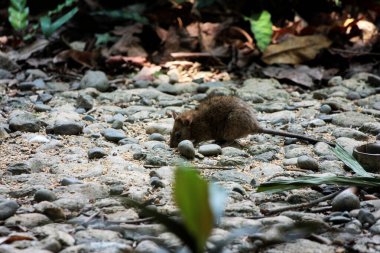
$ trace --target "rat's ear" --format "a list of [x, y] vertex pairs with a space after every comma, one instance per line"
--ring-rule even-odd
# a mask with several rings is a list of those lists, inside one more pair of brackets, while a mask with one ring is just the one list
[[175, 111], [171, 111], [171, 116], [172, 114], [173, 119], [176, 119], [178, 115]]
[[183, 125], [188, 126], [192, 123], [193, 117], [191, 115], [187, 115], [181, 118], [181, 120]]

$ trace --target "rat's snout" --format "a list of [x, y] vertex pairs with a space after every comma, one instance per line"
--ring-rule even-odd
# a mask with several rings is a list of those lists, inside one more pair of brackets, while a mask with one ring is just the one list
[[172, 148], [176, 148], [178, 145], [178, 141], [174, 138], [174, 134], [172, 133], [171, 133], [169, 142], [169, 146]]

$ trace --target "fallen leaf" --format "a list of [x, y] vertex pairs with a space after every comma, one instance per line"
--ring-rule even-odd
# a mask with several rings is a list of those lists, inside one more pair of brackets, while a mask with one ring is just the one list
[[322, 35], [312, 35], [310, 36], [289, 36], [288, 39], [278, 44], [268, 46], [263, 54], [262, 59], [266, 64], [300, 64], [307, 61], [314, 59], [321, 49], [326, 48], [330, 46], [332, 42], [326, 37]]
[[38, 39], [29, 45], [23, 48], [18, 52], [9, 56], [13, 59], [17, 61], [20, 60], [25, 60], [29, 58], [33, 53], [40, 51], [46, 48], [50, 42], [48, 40], [42, 39]]
[[8, 244], [16, 241], [29, 240], [29, 241], [36, 240], [36, 238], [34, 236], [23, 233], [15, 233], [4, 237], [0, 237], [0, 245], [6, 243]]
[[70, 59], [86, 67], [93, 68], [97, 66], [98, 61], [101, 56], [100, 57], [100, 52], [96, 50], [94, 51], [84, 51], [84, 52], [71, 49], [67, 50], [65, 50], [56, 55], [53, 60], [54, 63], [65, 62]]
[[146, 66], [142, 68], [139, 73], [136, 74], [133, 78], [133, 80], [137, 81], [138, 80], [152, 80], [154, 79], [153, 75], [161, 70], [161, 67], [159, 66], [154, 66], [148, 67]]
[[286, 79], [291, 81], [297, 84], [310, 88], [314, 86], [314, 81], [320, 81], [323, 76], [323, 69], [319, 68], [310, 68], [305, 65], [301, 65], [294, 67], [288, 66], [276, 67], [270, 66], [263, 69], [263, 72], [266, 76], [271, 77], [278, 79]]

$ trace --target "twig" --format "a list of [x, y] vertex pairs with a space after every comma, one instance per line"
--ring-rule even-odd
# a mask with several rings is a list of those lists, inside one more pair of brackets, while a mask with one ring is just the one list
[[171, 56], [172, 57], [177, 59], [178, 58], [214, 58], [222, 58], [226, 56], [221, 55], [214, 55], [210, 53], [206, 52], [175, 52], [170, 54]]
[[91, 221], [102, 212], [100, 211], [98, 211], [96, 212], [90, 216], [88, 217], [86, 221], [84, 221], [82, 225], [86, 226], [84, 225], [86, 225]]
[[[201, 170], [203, 169], [207, 169], [224, 170], [231, 170], [235, 169], [234, 167], [230, 166], [206, 166], [194, 165], [191, 167], [195, 167], [193, 168]], [[151, 169], [164, 167], [165, 166], [153, 165], [142, 165], [146, 168]]]
[[310, 239], [312, 239], [320, 243], [326, 244], [327, 245], [331, 245], [332, 243], [330, 239], [326, 238], [316, 234], [312, 233], [310, 236]]
[[309, 202], [288, 206], [277, 208], [270, 210], [261, 210], [262, 213], [266, 215], [270, 215], [281, 212], [286, 211], [297, 209], [310, 207], [321, 202], [334, 198], [337, 195], [343, 191], [343, 190], [336, 192]]
[[129, 220], [121, 222], [119, 223], [128, 224], [138, 224], [140, 223], [154, 220], [154, 218], [152, 217], [149, 217], [145, 218], [137, 219], [133, 220]]

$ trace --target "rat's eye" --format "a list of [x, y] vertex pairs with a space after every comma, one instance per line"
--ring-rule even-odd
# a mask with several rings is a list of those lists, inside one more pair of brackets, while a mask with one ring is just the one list
[[180, 133], [179, 131], [175, 133], [175, 136], [178, 140], [181, 136], [181, 131]]

